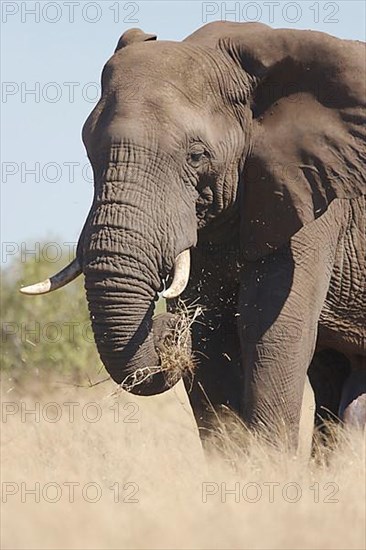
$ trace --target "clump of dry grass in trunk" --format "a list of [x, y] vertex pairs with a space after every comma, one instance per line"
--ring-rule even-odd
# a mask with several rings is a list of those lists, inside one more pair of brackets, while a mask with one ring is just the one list
[[159, 349], [160, 365], [141, 368], [128, 375], [124, 380], [120, 386], [125, 390], [130, 391], [136, 386], [148, 381], [153, 375], [163, 373], [167, 388], [173, 386], [183, 377], [191, 381], [193, 376], [196, 365], [195, 359], [191, 349], [191, 342], [190, 329], [193, 324], [202, 313], [202, 308], [196, 305], [187, 306], [181, 299], [178, 304], [177, 313], [177, 322], [165, 339]]
[[182, 377], [186, 377], [191, 381], [197, 364], [191, 349], [191, 339], [190, 330], [192, 325], [202, 313], [202, 308], [198, 306], [189, 309], [184, 302], [180, 300], [178, 312], [179, 318], [173, 330], [164, 343], [160, 353], [161, 365], [161, 369], [165, 376], [168, 385], [171, 386], [178, 382]]

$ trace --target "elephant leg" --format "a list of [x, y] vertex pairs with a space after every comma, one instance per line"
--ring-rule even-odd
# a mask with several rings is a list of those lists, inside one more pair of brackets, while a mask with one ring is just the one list
[[339, 415], [346, 425], [364, 428], [366, 425], [366, 362], [364, 357], [358, 356], [351, 361], [351, 371], [347, 379], [344, 384], [339, 409]]
[[[248, 281], [244, 284], [239, 307], [241, 311], [240, 327], [243, 362], [243, 371], [245, 376], [242, 412], [245, 421], [251, 426], [262, 431], [272, 440], [277, 438], [288, 443], [289, 447], [297, 449], [301, 410], [307, 372], [315, 346], [316, 334], [316, 318], [311, 322], [300, 317], [303, 308], [294, 300], [295, 296], [291, 296], [290, 274], [281, 269], [265, 272], [261, 265], [260, 274], [257, 270], [253, 281]], [[262, 317], [262, 311], [270, 315], [271, 321]], [[281, 287], [287, 281], [288, 288]], [[246, 278], [250, 275], [248, 269]], [[297, 292], [295, 297], [301, 297]]]
[[[241, 356], [239, 339], [236, 320], [240, 268], [238, 264], [239, 252], [238, 243], [234, 240], [230, 246], [223, 244], [204, 243], [191, 251], [192, 259], [192, 269], [189, 286], [182, 297], [187, 305], [200, 306], [203, 311], [191, 328], [192, 348], [196, 363], [194, 379], [184, 381], [196, 420], [200, 430], [201, 437], [204, 441], [219, 422], [219, 418], [228, 407], [238, 413], [240, 404], [242, 387]], [[173, 303], [167, 306], [173, 309], [177, 306]]]
[[333, 420], [337, 421], [343, 386], [350, 372], [350, 364], [348, 359], [342, 354], [332, 349], [324, 349], [315, 353], [308, 372], [310, 381], [314, 391], [316, 406], [316, 423], [324, 432], [324, 421]]
[[339, 230], [332, 212], [328, 211], [325, 215], [312, 224], [304, 227], [291, 239], [290, 244], [268, 256], [255, 262], [249, 262], [244, 266], [239, 305], [240, 314], [239, 325], [245, 378], [243, 400], [243, 417], [249, 424], [268, 433], [270, 438], [279, 436], [287, 442], [290, 448], [297, 449], [301, 407], [306, 376], [315, 348], [319, 317], [327, 295]]
[[[207, 316], [194, 325], [188, 346], [196, 350], [195, 359], [197, 366], [193, 379], [187, 374], [184, 378], [184, 383], [200, 433], [201, 439], [205, 440], [210, 433], [221, 411], [223, 405], [237, 412], [239, 411], [241, 370], [240, 365], [240, 347], [237, 329], [232, 312], [223, 313]], [[170, 312], [158, 314], [153, 321], [153, 332], [155, 348], [159, 351], [163, 349], [175, 328], [180, 315]]]
[[232, 315], [222, 315], [221, 320], [206, 317], [192, 329], [192, 345], [197, 363], [194, 379], [185, 381], [186, 388], [199, 429], [202, 440], [205, 441], [219, 421], [226, 407], [239, 413], [242, 382], [242, 374], [240, 366], [240, 345], [236, 325]]

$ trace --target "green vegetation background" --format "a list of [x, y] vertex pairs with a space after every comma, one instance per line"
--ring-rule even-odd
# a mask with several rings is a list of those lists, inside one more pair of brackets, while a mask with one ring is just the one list
[[[70, 261], [69, 255], [64, 253], [62, 258], [55, 262], [47, 260], [40, 253], [38, 258], [26, 258], [24, 262], [19, 256], [1, 270], [1, 366], [2, 374], [7, 376], [15, 382], [25, 375], [38, 376], [45, 374], [66, 374], [68, 379], [79, 381], [88, 378], [93, 381], [107, 376], [99, 357], [93, 338], [85, 295], [83, 275], [65, 287], [47, 295], [27, 296], [20, 293], [18, 288], [42, 280], [55, 273]], [[162, 312], [165, 307], [164, 301], [160, 300], [157, 305], [156, 312]]]

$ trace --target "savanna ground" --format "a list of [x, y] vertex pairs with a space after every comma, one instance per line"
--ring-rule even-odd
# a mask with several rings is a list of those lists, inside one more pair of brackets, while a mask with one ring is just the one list
[[[3, 274], [1, 469], [2, 505], [1, 516], [1, 547], [5, 549], [214, 548], [247, 549], [361, 549], [365, 547], [365, 446], [363, 434], [332, 427], [331, 445], [325, 446], [318, 439], [312, 459], [295, 458], [249, 433], [239, 421], [229, 415], [212, 434], [209, 453], [203, 455], [187, 397], [180, 383], [162, 396], [139, 398], [121, 391], [109, 380], [96, 385], [89, 385], [106, 378], [86, 328], [87, 318], [81, 282], [46, 297], [28, 298], [16, 295], [15, 290], [21, 283], [32, 282], [51, 270], [41, 262], [22, 265], [15, 264]], [[71, 332], [69, 321], [75, 323]]]

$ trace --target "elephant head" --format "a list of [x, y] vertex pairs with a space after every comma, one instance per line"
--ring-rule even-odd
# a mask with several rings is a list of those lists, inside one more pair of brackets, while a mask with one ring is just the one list
[[[361, 76], [363, 59], [361, 43], [341, 41], [325, 34], [308, 31], [274, 30], [264, 25], [218, 22], [204, 26], [181, 43], [160, 41], [135, 29], [122, 35], [114, 54], [103, 68], [101, 98], [84, 125], [83, 138], [94, 173], [94, 199], [79, 241], [76, 260], [55, 278], [22, 290], [26, 293], [43, 293], [63, 285], [81, 272], [85, 274], [85, 286], [96, 343], [103, 363], [114, 380], [120, 383], [139, 368], [158, 366], [159, 359], [154, 340], [152, 319], [155, 301], [164, 281], [175, 268], [173, 283], [164, 296], [171, 298], [178, 296], [187, 284], [189, 276], [189, 249], [205, 242], [229, 242], [234, 235], [239, 237], [243, 260], [255, 261], [286, 243], [299, 229], [323, 214], [333, 199], [352, 197], [364, 192], [362, 170], [366, 159], [358, 143], [365, 140], [361, 110], [365, 99], [364, 81]], [[156, 374], [132, 391], [145, 394], [158, 393], [166, 388], [162, 375]]]

